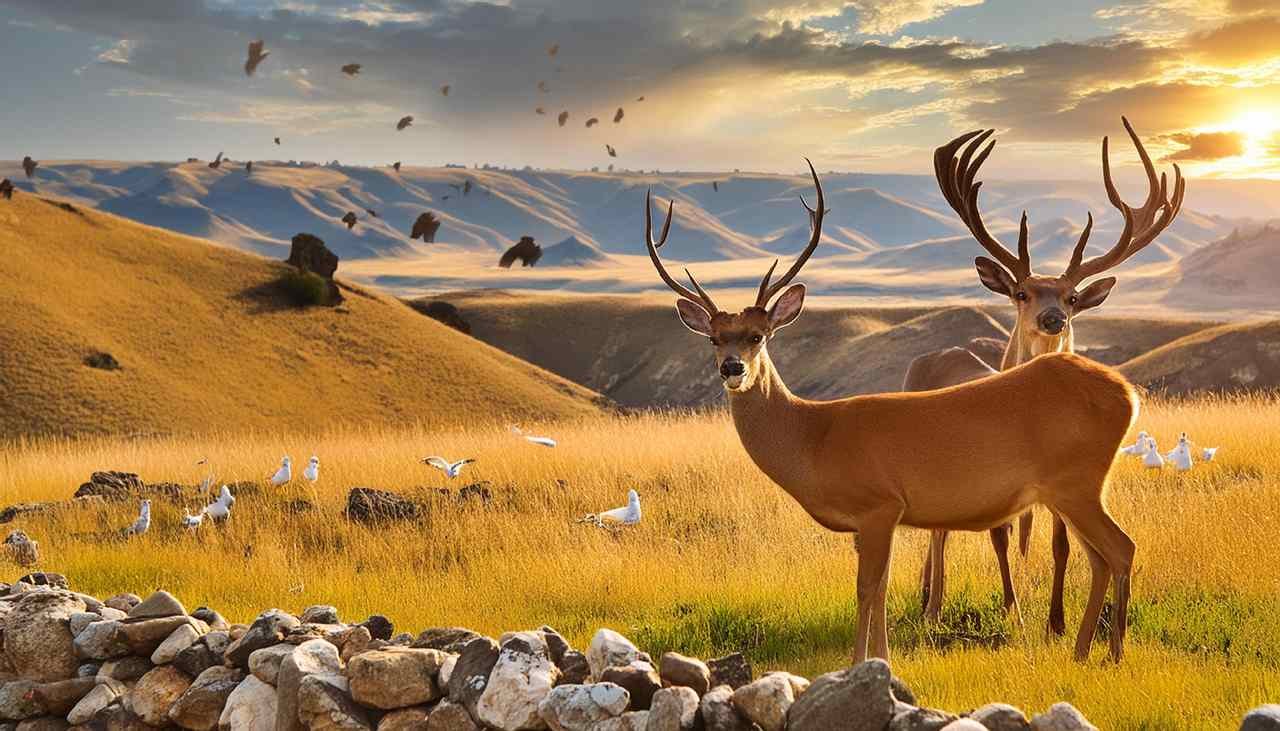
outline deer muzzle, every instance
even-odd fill
[[[1040,330],[1050,335],[1056,335],[1061,333],[1065,326],[1068,320],[1066,313],[1056,307],[1050,308],[1040,313],[1037,324]]]

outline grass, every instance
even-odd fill
[[[36,440],[0,447],[0,493],[9,501],[66,499],[93,469],[128,469],[151,481],[197,482],[206,474],[193,462],[206,455],[222,481],[264,478],[285,452],[301,463],[314,452],[322,458],[322,479],[315,489],[294,485],[240,500],[228,525],[187,535],[178,525],[180,506],[156,503],[152,532],[128,543],[103,538],[132,519],[135,505],[92,506],[43,515],[17,524],[42,543],[45,569],[67,573],[74,587],[97,595],[168,588],[190,605],[207,604],[240,621],[274,605],[297,611],[311,603],[333,603],[347,619],[384,612],[403,630],[462,624],[491,634],[550,623],[582,647],[600,625],[618,629],[652,652],[674,649],[704,657],[744,650],[759,670],[783,668],[811,676],[847,665],[853,630],[854,556],[849,538],[822,530],[750,464],[723,413],[598,417],[545,428],[562,442],[554,451],[527,444],[499,426],[447,431],[422,427],[337,429],[311,436],[261,433],[192,438]],[[1280,698],[1280,583],[1275,566],[1274,538],[1280,531],[1280,401],[1257,396],[1148,404],[1138,424],[1170,448],[1179,431],[1223,448],[1217,461],[1186,474],[1145,472],[1135,460],[1122,461],[1113,477],[1109,503],[1139,546],[1128,656],[1119,668],[1106,663],[1102,646],[1085,665],[1070,661],[1070,641],[1043,640],[1050,570],[1046,518],[1039,519],[1031,556],[1014,562],[1026,625],[1005,618],[999,608],[997,575],[985,535],[959,535],[953,541],[947,608],[940,626],[922,622],[916,596],[926,537],[919,531],[900,531],[890,595],[894,666],[927,705],[961,711],[998,699],[1034,712],[1068,699],[1103,729],[1232,728],[1247,708]],[[488,509],[436,500],[424,523],[371,530],[339,517],[348,487],[368,486],[427,494],[474,480],[491,481],[495,499]],[[641,493],[646,517],[640,526],[613,534],[573,522],[573,517],[622,503],[630,486]],[[1088,571],[1077,549],[1069,567],[1067,605],[1072,636],[1083,604]],[[453,483],[416,461],[428,453],[479,461]],[[279,505],[302,496],[319,503],[312,513],[286,514]]]

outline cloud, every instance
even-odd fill
[[[1280,36],[1280,16],[1258,16],[1235,21],[1211,30],[1193,35],[1186,44],[1188,51],[1214,64],[1240,65],[1271,60],[1280,58],[1280,44],[1276,44]]]
[[[1178,133],[1167,136],[1169,140],[1185,147],[1163,158],[1168,161],[1212,161],[1242,155],[1246,150],[1246,137],[1240,132],[1210,132],[1208,133]]]
[[[859,29],[863,33],[879,35],[893,34],[905,25],[935,19],[956,8],[974,6],[983,4],[984,0],[853,0],[848,4],[857,12]]]

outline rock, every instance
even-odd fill
[[[103,602],[108,607],[127,613],[141,602],[140,596],[130,593],[123,593],[112,596]]]
[[[67,721],[73,725],[87,724],[104,709],[120,697],[120,686],[112,683],[98,683],[66,714]]]
[[[227,630],[230,626],[224,617],[217,612],[207,607],[197,607],[191,616],[204,622],[209,626],[211,630]]]
[[[457,662],[458,655],[454,654],[448,654],[445,660],[441,665],[437,679],[437,683],[443,693],[447,693],[448,683]]]
[[[636,661],[627,666],[606,668],[599,676],[599,681],[614,683],[627,690],[630,695],[630,710],[648,710],[655,692],[661,688],[661,681],[658,674],[648,662]]]
[[[649,711],[632,711],[615,718],[604,720],[592,727],[592,731],[645,731],[650,713]]]
[[[476,720],[503,731],[541,728],[542,723],[538,713],[538,705],[551,692],[559,671],[549,658],[546,645],[540,635],[530,632],[523,632],[505,639],[486,686],[476,705]]]
[[[322,239],[307,233],[299,233],[292,238],[290,254],[286,262],[296,267],[300,270],[314,273],[326,279],[331,280],[339,264],[339,257],[329,250]]]
[[[73,495],[74,498],[99,497],[108,500],[115,500],[122,501],[142,494],[146,486],[137,474],[118,471],[99,471],[91,474],[90,480],[80,485]]]
[[[453,628],[433,628],[422,631],[411,646],[415,648],[443,650],[452,653],[460,653],[465,646],[473,640],[482,637],[477,633],[465,628],[451,627]]]
[[[72,679],[39,684],[33,690],[33,696],[35,701],[46,714],[65,717],[74,706],[86,695],[91,691],[96,684],[96,680],[92,678],[77,677]]]
[[[544,641],[547,645],[550,659],[559,667],[566,653],[572,650],[572,648],[566,639],[550,626],[544,625],[537,630],[542,636]]]
[[[946,725],[940,728],[944,731],[988,731],[985,726],[969,718],[961,718],[952,721]]]
[[[130,647],[122,629],[122,624],[118,620],[100,620],[83,626],[73,639],[73,648],[78,657],[94,660],[107,660],[124,656],[130,653]]]
[[[71,615],[87,610],[85,603],[66,590],[46,590],[26,593],[14,603],[7,615],[0,619],[0,635],[3,639],[3,655],[14,672],[21,677],[38,682],[67,679],[75,676],[80,663],[69,627]]]
[[[275,728],[279,731],[301,731],[300,710],[300,688],[305,678],[315,674],[340,672],[341,664],[337,648],[325,640],[316,639],[307,641],[295,648],[293,652],[282,660],[277,678],[277,714]]]
[[[888,664],[879,659],[873,659],[846,670],[826,674],[816,679],[791,707],[787,714],[789,731],[818,731],[837,727],[851,731],[882,731],[895,715],[896,703],[891,688],[891,677]]]
[[[341,649],[341,656],[344,662],[348,662],[357,655],[374,648],[372,635],[366,627],[357,625],[351,628],[339,638],[339,645]]]
[[[373,639],[378,640],[389,641],[394,633],[394,625],[388,618],[382,615],[373,615],[357,625],[366,628]]]
[[[70,727],[65,719],[54,716],[47,716],[22,721],[17,724],[15,731],[64,731]]]
[[[353,731],[373,728],[365,711],[351,701],[347,679],[338,673],[314,673],[303,678],[298,693],[298,713],[303,726],[310,731]]]
[[[983,724],[990,731],[1027,731],[1030,727],[1030,722],[1022,711],[1013,706],[1000,703],[993,703],[981,707],[968,714],[968,717]]]
[[[480,728],[465,708],[461,705],[450,700],[446,699],[437,704],[428,717],[427,731],[480,731]]]
[[[686,687],[692,689],[699,697],[710,689],[710,668],[699,659],[672,652],[662,654],[659,664],[659,673],[664,686],[673,687]]]
[[[68,621],[68,628],[74,638],[82,632],[92,623],[103,621],[103,617],[96,613],[87,612],[78,612],[71,615]]]
[[[713,688],[702,696],[699,707],[700,712],[706,731],[752,731],[756,728],[737,711],[731,700],[733,691],[728,685],[721,685]],[[831,728],[845,728],[842,726],[832,726]]]
[[[591,673],[589,664],[585,654],[575,650],[568,650],[558,664],[561,674],[558,682],[562,684],[582,684],[587,682],[590,678]]]
[[[182,626],[191,625],[199,635],[208,631],[208,627],[198,620],[184,615],[177,615],[161,618],[131,619],[120,622],[120,631],[131,653],[141,656],[150,656],[169,637]]]
[[[465,334],[471,334],[471,325],[464,319],[456,306],[444,301],[434,300],[424,304],[416,302],[414,304],[415,309],[445,325]]]
[[[101,665],[97,663],[82,663],[77,669],[77,677],[87,677],[92,678],[96,677],[101,667]]]
[[[21,567],[31,567],[37,565],[40,561],[39,543],[27,536],[23,531],[16,530],[10,532],[6,537],[3,544],[8,560]],[[0,520],[0,522],[8,522],[18,515],[14,515],[8,520]],[[5,509],[5,515],[9,514],[11,509]]]
[[[228,697],[218,721],[218,728],[227,731],[272,731],[275,727],[277,712],[277,694],[274,688],[253,676],[248,676],[234,689]]]
[[[377,724],[377,731],[423,731],[428,728],[428,720],[431,709],[425,705],[400,709],[386,714]]]
[[[586,653],[592,676],[599,678],[605,669],[609,667],[630,665],[633,661],[640,659],[640,652],[632,642],[617,632],[606,628],[601,628],[594,635]]]
[[[726,685],[735,690],[751,682],[753,678],[752,668],[749,662],[742,653],[733,653],[723,657],[711,660],[707,663],[710,674],[710,686]]]
[[[1270,704],[1257,707],[1248,712],[1243,718],[1239,731],[1280,731],[1280,705]]]
[[[477,702],[487,687],[488,681],[500,654],[499,646],[489,637],[479,637],[464,645],[449,677],[447,692],[450,700],[462,706],[474,716]]]
[[[109,731],[152,731],[152,727],[147,724],[134,714],[122,703],[116,703],[108,706],[96,716],[90,726],[105,729]]]
[[[216,633],[210,633],[190,647],[179,653],[172,664],[179,669],[193,677],[197,677],[205,670],[211,667],[223,664],[223,656],[221,650],[215,649],[215,645],[225,648],[226,644],[225,633],[221,633],[224,639],[220,643],[216,642],[212,643],[208,641],[209,636]]]
[[[23,576],[17,581],[33,586],[45,586],[67,590],[70,589],[69,583],[65,575],[47,572],[35,572]],[[20,531],[15,531],[6,538],[6,541]],[[84,601],[83,596],[77,594],[77,597]]]
[[[1097,731],[1096,727],[1088,722],[1083,715],[1071,704],[1064,702],[1053,704],[1045,713],[1035,716],[1031,721],[1030,726],[1033,731]]]
[[[630,699],[626,689],[612,683],[603,682],[589,685],[561,685],[553,689],[538,705],[538,714],[553,731],[589,731],[595,723],[621,715],[627,709]]]
[[[127,610],[129,618],[134,619],[152,618],[178,616],[185,616],[188,612],[179,600],[167,591],[161,590],[155,592],[129,610]]]
[[[292,654],[296,646],[288,644],[280,644],[254,651],[249,658],[248,666],[251,673],[260,680],[273,686],[277,685],[277,680],[282,662],[287,657]]]
[[[132,682],[138,680],[154,668],[148,657],[132,656],[127,656],[115,660],[111,660],[103,663],[97,676],[100,681],[108,679],[124,682]]]
[[[29,680],[17,680],[0,684],[0,720],[9,721],[18,721],[39,716],[44,712],[35,700],[34,691],[37,684]]]
[[[258,616],[244,634],[229,645],[224,654],[224,658],[227,663],[248,671],[248,658],[253,652],[282,642],[288,631],[300,624],[296,618],[278,609],[270,609]]]
[[[209,731],[217,727],[221,715],[229,697],[245,677],[244,673],[238,669],[225,667],[213,667],[208,669],[193,681],[190,686],[176,701],[169,710],[168,719],[182,728],[198,731]]]
[[[932,709],[911,707],[903,704],[900,711],[896,713],[885,731],[939,731],[944,728],[949,728],[951,723],[957,720],[955,715]]]
[[[654,695],[651,703],[645,731],[694,731],[698,726],[699,694],[689,687],[683,686],[675,686],[658,690]]]
[[[364,706],[387,710],[428,703],[442,697],[437,682],[439,670],[448,656],[439,650],[393,647],[367,652],[353,658],[346,670],[353,699]]]
[[[895,699],[909,705],[918,706],[919,704],[915,695],[913,692],[902,679],[895,675],[891,677],[890,686]]]
[[[125,707],[149,726],[163,726],[167,723],[169,710],[177,700],[191,685],[191,678],[172,666],[167,665],[155,668],[142,677],[124,699]]]
[[[336,607],[329,605],[314,605],[305,609],[299,618],[302,623],[323,624],[339,624],[339,616]]]
[[[362,487],[357,487],[349,491],[344,515],[350,520],[368,524],[410,520],[415,520],[425,515],[425,509],[414,501],[391,492]]]
[[[151,655],[151,662],[156,665],[161,665],[173,662],[180,653],[193,645],[201,635],[195,626],[189,622],[178,627],[163,641]]]
[[[796,700],[795,688],[800,684],[793,684],[792,677],[786,673],[770,673],[755,681],[737,689],[732,693],[731,702],[740,714],[761,727],[765,731],[783,731],[786,724],[786,712]]]

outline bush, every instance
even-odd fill
[[[301,307],[327,305],[330,300],[329,286],[327,281],[322,277],[312,272],[299,270],[293,270],[286,274],[281,281],[282,287],[295,304]]]

